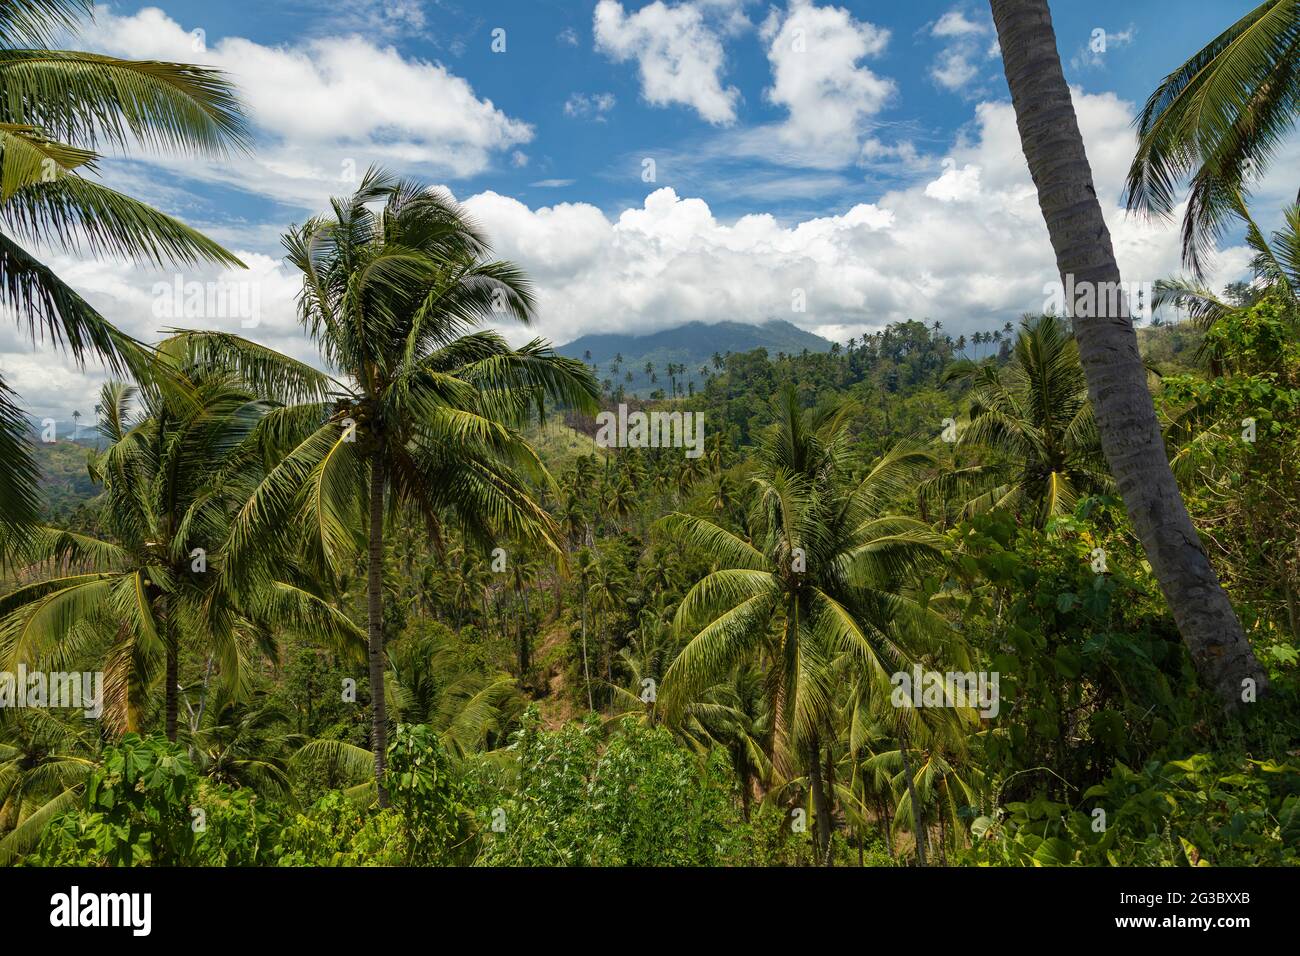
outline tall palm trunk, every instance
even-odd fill
[[[369,542],[367,595],[368,601],[368,631],[369,677],[372,705],[372,744],[379,806],[388,807],[388,795],[383,783],[386,761],[386,708],[383,663],[382,583],[384,506],[386,478],[386,463],[381,449],[372,453],[372,468],[370,497]]]
[[[819,739],[815,734],[809,745],[811,751],[809,767],[810,786],[815,817],[816,855],[817,865],[829,865],[831,831],[830,806],[822,776],[820,745]]]
[[[530,624],[530,612],[526,588],[522,593],[523,615],[519,622],[518,641],[518,661],[520,678],[524,677],[531,665],[530,654],[530,644],[527,629]]]
[[[179,695],[179,643],[177,630],[173,621],[169,604],[164,597],[164,634],[166,650],[166,659],[165,728],[166,736],[169,741],[174,743],[177,739]]]
[[[589,711],[595,710],[592,695],[588,662],[587,637],[587,615],[586,588],[584,579],[582,584],[583,592],[581,603],[581,628],[582,652],[584,679],[588,701]]]
[[[909,746],[905,730],[900,736],[900,747],[902,763],[911,810],[912,826],[915,842],[918,864],[922,867],[926,867],[926,843],[924,817],[923,810],[918,800],[908,750]]]
[[[1120,275],[1058,54],[1047,0],[990,0],[1023,150],[1037,191],[1063,283],[1075,292],[1074,328],[1106,459],[1142,545],[1201,677],[1231,708],[1241,701],[1244,682],[1251,678],[1262,692],[1267,681],[1195,532],[1171,471],[1124,296],[1109,292],[1119,288]],[[1098,303],[1092,315],[1077,315],[1078,296],[1087,293]]]

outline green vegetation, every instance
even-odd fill
[[[1055,377],[1025,373],[1059,323],[1027,320],[1012,346],[972,370],[942,334],[912,322],[841,350],[773,361],[760,352],[730,356],[699,397],[705,410],[743,406],[756,412],[713,437],[699,461],[671,449],[600,449],[554,422],[530,434],[551,436],[555,481],[529,485],[554,524],[559,550],[507,536],[483,542],[452,522],[433,540],[418,509],[395,508],[382,554],[387,810],[376,802],[370,679],[358,656],[367,615],[365,550],[356,544],[332,577],[314,577],[308,552],[291,568],[337,616],[335,643],[299,609],[280,624],[232,616],[228,651],[210,626],[181,629],[176,745],[154,736],[103,743],[84,720],[55,711],[3,711],[4,858],[23,863],[123,862],[273,865],[833,865],[1270,864],[1295,862],[1300,765],[1289,753],[1297,736],[1295,574],[1275,540],[1296,537],[1290,512],[1268,496],[1293,463],[1294,387],[1296,314],[1266,296],[1223,316],[1203,335],[1184,325],[1146,330],[1149,352],[1201,356],[1153,380],[1190,510],[1216,543],[1220,569],[1273,684],[1268,696],[1228,717],[1198,678],[1118,500],[1102,478],[1051,508],[1052,482],[1025,482],[1019,497],[968,493],[1035,473],[1039,447],[978,439],[992,382],[1013,389],[1022,434],[1048,434],[1080,409],[1032,398]],[[894,706],[893,675],[921,671],[998,674],[996,716],[971,693],[950,687],[945,706]],[[263,474],[244,457],[276,424],[276,406],[255,403],[230,459],[244,476],[221,507],[235,516]],[[87,615],[81,640],[56,642],[64,665],[112,670],[114,633]],[[125,677],[138,731],[166,732],[165,695],[156,669]],[[150,784],[113,803],[124,752],[136,754]],[[89,524],[114,539],[114,478],[107,474]],[[1078,382],[1077,356],[1056,341],[1054,376]],[[228,549],[216,548],[207,577],[216,591],[229,576]],[[7,599],[9,628],[29,614],[16,593]],[[1237,421],[1255,412],[1256,442],[1242,442]],[[74,562],[79,536],[49,546]],[[957,419],[956,441],[943,441],[943,418]],[[1244,520],[1263,500],[1269,521]],[[1243,521],[1216,520],[1230,504]]]
[[[31,322],[60,325],[74,353],[96,348],[121,361],[99,402],[95,450],[82,450],[94,496],[38,516],[35,465],[21,441],[4,445],[0,673],[99,675],[95,699],[54,703],[53,683],[0,682],[0,864],[23,866],[788,866],[1295,865],[1300,847],[1300,254],[1300,211],[1266,241],[1238,201],[1256,255],[1254,283],[1213,293],[1193,277],[1162,282],[1161,301],[1187,306],[1194,321],[1133,331],[1125,316],[1028,316],[955,340],[939,322],[905,321],[828,348],[717,350],[698,380],[674,357],[638,410],[704,415],[705,448],[598,446],[594,414],[627,401],[629,390],[538,339],[515,349],[490,324],[533,318],[531,285],[444,194],[375,169],[326,213],[286,232],[287,259],[301,275],[298,316],[326,371],[234,335],[180,329],[147,349],[87,314],[44,311],[18,296]],[[47,81],[12,49],[23,104],[76,80],[63,111],[10,117],[3,144],[5,200],[48,187],[12,154],[82,155],[52,140],[93,127],[195,149],[239,141],[238,113],[219,77],[170,64],[131,80],[133,66],[97,59]],[[1047,19],[993,0],[1011,90],[1060,113],[1062,163],[1025,144],[1038,184],[1087,169]],[[149,258],[223,255],[175,223],[165,228],[132,205],[142,230],[113,247]],[[51,2],[4,7],[0,36],[38,42],[82,4]],[[120,198],[102,201],[110,239],[127,227]],[[1043,202],[1050,233],[1067,225],[1059,196]],[[1114,266],[1108,239],[1094,249],[1100,273]],[[30,262],[28,281],[63,288]],[[1188,158],[1174,146],[1164,174]]]

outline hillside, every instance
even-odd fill
[[[561,354],[581,359],[597,366],[599,380],[611,380],[611,391],[622,385],[627,394],[645,397],[660,389],[671,397],[672,379],[676,379],[679,394],[687,394],[692,386],[698,389],[707,377],[717,371],[713,356],[725,357],[728,353],[742,353],[764,347],[774,359],[779,353],[795,355],[805,352],[828,352],[832,346],[829,341],[783,320],[771,320],[761,326],[727,321],[715,323],[694,322],[642,336],[609,333],[583,336],[557,348]],[[685,371],[670,375],[669,364],[683,366]],[[653,367],[647,375],[647,362]]]
[[[87,452],[94,447],[93,443],[83,440],[76,442],[65,440],[54,443],[32,442],[33,456],[41,472],[40,490],[45,500],[48,515],[54,518],[68,516],[77,506],[98,495],[101,489],[90,480],[87,467]]]

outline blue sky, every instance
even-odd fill
[[[166,0],[104,6],[71,44],[132,58],[200,61],[226,70],[241,89],[257,138],[253,155],[223,162],[180,157],[117,157],[105,164],[104,179],[202,228],[240,254],[249,271],[144,272],[124,263],[89,262],[51,254],[50,262],[110,318],[147,340],[168,324],[204,325],[239,332],[308,359],[313,354],[293,319],[294,278],[279,260],[281,232],[350,188],[349,176],[377,162],[449,189],[487,229],[499,254],[517,261],[534,277],[542,309],[535,331],[560,343],[590,331],[646,332],[694,319],[752,321],[778,317],[839,340],[905,318],[941,320],[954,334],[996,327],[1042,305],[1053,274],[1051,254],[1019,149],[987,4],[712,0],[547,0],[245,3]],[[1133,146],[1132,115],[1162,76],[1252,5],[1248,0],[1147,0],[1140,2],[1057,0],[1052,6],[1061,54],[1125,278],[1139,286],[1178,270],[1177,228],[1124,217],[1117,197]],[[90,403],[103,374],[77,370],[12,335],[0,341],[0,367],[35,409]],[[169,322],[158,313],[159,289],[177,282],[242,283],[258,303],[255,320],[204,312]],[[1296,191],[1294,141],[1257,190],[1257,209],[1266,227]],[[1216,279],[1237,278],[1249,257],[1229,236]]]
[[[532,128],[533,136],[517,147],[529,163],[516,167],[512,148],[499,150],[480,173],[454,176],[430,162],[424,174],[467,195],[490,189],[539,206],[561,201],[587,201],[613,213],[644,200],[641,159],[657,156],[657,180],[684,195],[701,195],[719,215],[736,216],[762,209],[788,219],[833,213],[896,184],[910,173],[893,163],[834,163],[820,169],[794,159],[787,165],[755,156],[712,153],[732,135],[785,120],[789,110],[765,95],[774,78],[760,26],[778,5],[724,2],[696,4],[724,47],[723,83],[736,91],[733,122],[711,122],[688,103],[652,103],[646,98],[635,59],[617,61],[594,43],[593,0],[496,0],[492,2],[320,3],[296,0],[268,5],[237,0],[219,5],[194,0],[165,3],[114,3],[108,8],[121,17],[155,7],[187,30],[202,29],[209,46],[239,36],[267,46],[300,47],[310,40],[359,33],[378,45],[394,47],[405,59],[438,62],[471,84],[476,95]],[[923,153],[942,153],[972,119],[971,104],[985,98],[1007,99],[998,58],[987,55],[993,39],[986,4],[852,2],[837,5],[862,21],[890,31],[884,50],[861,61],[895,86],[883,108],[866,119],[865,128],[884,143],[911,142]],[[1090,91],[1112,91],[1136,103],[1146,98],[1161,76],[1253,4],[1250,0],[1065,1],[1052,4],[1067,80]],[[212,218],[237,213],[259,218],[272,211],[255,192],[242,197],[216,193],[221,208],[207,211]],[[945,87],[933,75],[950,49],[963,53],[975,76],[955,89]],[[935,36],[939,19],[954,12],[983,31]],[[1110,37],[1105,54],[1092,54],[1088,47],[1097,28]],[[631,0],[618,6],[630,17],[649,4]],[[494,30],[504,30],[505,50],[493,52]],[[729,17],[737,11],[751,26],[730,25]],[[191,185],[198,196],[214,193]]]

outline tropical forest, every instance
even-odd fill
[[[676,867],[789,868],[1268,867],[1300,864],[1300,181],[1296,182],[1300,1],[1206,4],[1186,50],[1141,18],[1141,91],[1123,136],[1097,141],[1080,77],[1060,0],[932,5],[927,32],[987,72],[1014,168],[962,179],[961,159],[894,197],[963,217],[961,192],[1012,175],[1029,212],[1013,241],[1048,266],[1028,298],[987,310],[913,295],[950,261],[998,254],[954,236],[907,249],[915,274],[888,276],[902,304],[878,296],[818,319],[818,281],[785,278],[846,230],[889,232],[900,223],[779,214],[676,220],[641,251],[620,248],[698,193],[725,209],[698,169],[735,160],[701,145],[691,167],[662,152],[655,181],[634,164],[631,207],[550,197],[544,219],[500,184],[543,153],[546,125],[510,126],[523,108],[473,73],[474,55],[510,65],[535,36],[489,4],[462,60],[430,7],[358,4],[337,37],[273,41],[186,4],[94,6],[89,0],[3,0],[0,15],[0,846],[4,867]],[[834,42],[883,43],[883,8],[796,0],[780,3],[564,3],[573,40],[543,30],[548,57],[591,56],[633,91],[568,101],[552,115],[601,135],[624,109],[691,119],[741,152],[743,117],[830,88],[783,57],[791,28],[834,60]],[[272,109],[294,131],[336,122],[382,131],[311,198],[210,219],[176,176],[193,174],[195,197],[264,168],[277,185],[317,160],[265,132]],[[390,113],[424,109],[475,116],[527,147],[457,187]],[[125,289],[136,273],[177,283],[245,273],[282,326],[216,316],[203,295],[163,314]],[[1134,247],[1129,221],[1169,234],[1175,262],[1140,289],[1120,268]],[[767,50],[773,74],[745,90],[742,62],[693,80],[686,66],[733,42]],[[738,273],[784,290],[753,313],[717,307],[732,260],[766,256]],[[409,69],[451,91],[440,99],[391,89],[371,106],[365,92]],[[683,307],[661,321],[622,319],[667,289]],[[283,56],[282,91],[253,90],[243,73]],[[491,150],[448,135],[448,170]],[[885,263],[838,261],[826,288]],[[407,56],[400,34],[428,34],[440,52]],[[294,94],[297,70],[324,78],[320,97]],[[571,254],[586,215],[610,230]],[[733,246],[690,266],[712,229]],[[114,304],[86,277],[113,262]],[[239,222],[275,248],[250,252]],[[853,74],[883,81],[889,59]],[[595,277],[615,255],[645,257]]]

